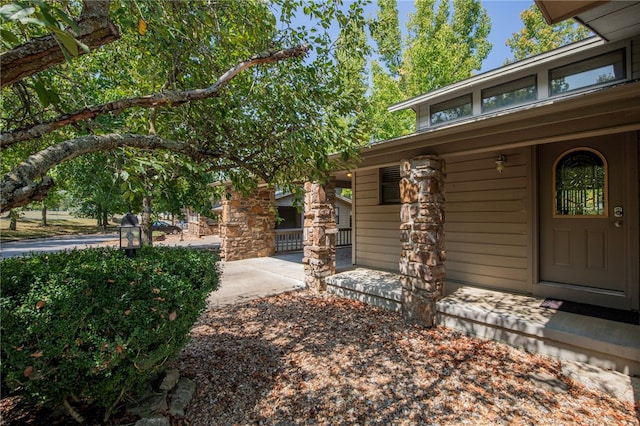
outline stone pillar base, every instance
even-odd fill
[[[335,220],[335,183],[332,179],[329,183],[325,184],[306,182],[305,187],[304,240],[304,255],[303,260],[306,286],[313,292],[320,293],[326,291],[326,277],[335,274],[335,246],[337,230]]]
[[[434,156],[423,156],[408,160],[403,160],[400,167],[401,175],[400,190],[401,206],[401,257],[399,263],[402,286],[402,310],[404,318],[409,322],[429,327],[436,325],[436,302],[443,296],[444,290],[445,264],[446,253],[444,247],[444,161]]]
[[[224,196],[221,201],[222,207],[222,213],[219,219],[219,226],[221,242],[221,258],[227,261],[239,260],[260,257],[269,257],[275,253],[275,192],[273,188],[260,187],[248,196],[244,196],[240,193],[229,189],[230,197]]]
[[[417,324],[428,327],[436,325],[436,313],[435,302],[441,297],[440,292],[428,292],[417,289],[413,290],[402,288],[402,314],[405,321],[413,324]]]

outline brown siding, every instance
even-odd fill
[[[356,238],[355,256],[354,261],[357,265],[394,271],[398,271],[398,266],[400,247],[400,205],[379,205],[378,169],[356,171],[354,198],[356,213],[353,218],[355,225]]]
[[[501,152],[447,158],[446,196],[446,219],[447,279],[470,284],[527,292],[530,273],[528,227],[528,189],[530,161],[529,148]],[[499,153],[507,156],[506,167],[502,173],[496,172],[495,163]]]

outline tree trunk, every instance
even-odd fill
[[[142,240],[144,244],[151,246],[153,245],[152,230],[151,216],[152,208],[152,199],[151,195],[146,195],[143,197],[142,208],[142,221],[141,225],[142,229]]]
[[[87,135],[51,146],[27,158],[10,172],[0,178],[0,211],[3,212],[26,205],[31,202],[44,200],[54,183],[52,179],[44,174],[57,164],[92,152],[106,151],[123,146],[129,146],[144,149],[164,149],[175,152],[180,152],[193,158],[198,159],[208,158],[215,159],[220,158],[225,154],[220,151],[165,139],[155,136],[146,136],[130,134],[112,134],[108,135]],[[41,175],[42,179],[37,181]]]
[[[19,214],[14,210],[10,210],[9,214],[10,218],[10,222],[9,229],[13,231],[16,231],[17,229],[17,221]]]
[[[43,201],[42,205],[41,214],[42,214],[42,218],[41,222],[43,227],[46,227],[47,225],[47,207],[45,203]]]
[[[102,213],[103,231],[104,229],[105,233],[108,229],[108,212],[105,208]]]

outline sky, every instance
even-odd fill
[[[506,40],[525,26],[520,18],[520,14],[533,4],[533,0],[481,0],[483,5],[491,20],[491,30],[488,38],[492,44],[492,48],[488,56],[484,61],[480,73],[485,72],[503,66],[506,60],[512,57],[510,50],[505,44]],[[398,9],[401,31],[406,31],[406,23],[410,14],[415,12],[415,0],[397,0]],[[365,7],[365,18],[374,18],[377,11],[377,0],[370,0],[370,4]],[[297,25],[315,26],[305,17],[300,16],[293,20]],[[349,0],[342,0],[345,7],[349,4]],[[329,30],[337,32],[337,26]]]
[[[489,36],[489,40],[493,46],[489,55],[485,60],[480,72],[488,71],[499,67],[503,65],[506,59],[511,57],[510,49],[505,44],[506,40],[511,37],[513,33],[517,32],[524,26],[519,15],[533,4],[533,0],[483,0],[482,3],[484,7],[491,19],[491,30]],[[398,8],[401,27],[404,27],[409,13],[414,12],[414,0],[398,0]],[[374,0],[374,5],[370,7],[371,11],[366,13],[375,13],[376,8]]]

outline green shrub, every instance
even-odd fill
[[[74,399],[112,408],[125,394],[139,391],[166,362],[177,354],[187,341],[189,331],[205,307],[208,294],[217,288],[219,276],[216,253],[185,248],[144,247],[132,260],[116,249],[93,249],[69,251],[53,254],[35,254],[29,257],[4,259],[0,265],[2,273],[2,293],[0,298],[2,345],[1,371],[3,386],[42,405],[53,406]]]

